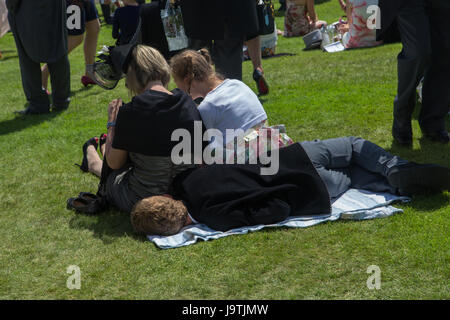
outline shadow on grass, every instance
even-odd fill
[[[97,216],[91,216],[78,213],[75,213],[69,224],[70,228],[75,229],[84,229],[92,231],[94,236],[102,241],[106,244],[112,244],[117,238],[124,237],[131,237],[138,241],[144,242],[148,241],[146,237],[139,235],[134,231],[130,222],[130,215],[127,213],[121,212],[114,210],[109,210],[109,211],[102,213]]]
[[[18,59],[18,55],[14,55],[16,56],[11,56],[3,57],[1,60],[0,58],[0,62],[3,62],[10,59]]]
[[[78,94],[83,92],[87,92],[88,91],[94,87],[93,85],[88,85],[90,86],[84,87],[85,86],[78,88],[80,89],[75,90],[71,90],[70,97],[74,97]],[[92,95],[96,93],[92,93],[91,95]],[[88,94],[87,96],[89,96]]]
[[[13,119],[8,120],[0,122],[0,135],[3,135],[22,130],[39,124],[43,122],[51,120],[59,115],[62,112],[51,112],[51,113],[39,115],[18,115]]]
[[[434,142],[422,137],[419,139],[420,149],[412,149],[412,147],[408,147],[402,146],[394,142],[393,141],[391,147],[386,149],[389,153],[396,155],[409,161],[414,161],[420,163],[428,163],[444,165],[444,166],[449,167],[450,153],[450,144],[443,144],[438,142]]]
[[[411,201],[401,205],[404,207],[412,208],[413,209],[424,212],[434,211],[444,207],[448,206],[450,202],[450,197],[448,194],[440,193],[441,194],[436,194],[424,195],[413,197]]]

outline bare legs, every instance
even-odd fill
[[[269,87],[264,77],[264,72],[262,66],[262,62],[261,43],[260,36],[257,36],[245,42],[248,48],[248,52],[253,65],[254,70],[253,75],[253,79],[255,80],[259,94],[262,95],[268,94],[269,90]]]
[[[86,68],[86,75],[93,79],[92,70],[90,70],[95,61],[95,56],[96,56],[98,36],[100,31],[100,23],[99,19],[95,19],[86,23],[86,35],[84,45],[84,52]]]
[[[91,173],[99,177],[101,176],[101,174],[103,162],[94,146],[90,145],[87,149],[87,155],[86,153],[88,164],[88,168]],[[103,155],[104,155],[105,149],[105,144],[103,144],[100,150],[102,154]]]
[[[265,74],[264,73],[262,66],[261,49],[261,45],[260,36],[258,36],[245,42],[248,48],[248,52],[253,65],[254,70],[258,69],[261,73]]]
[[[72,51],[82,43],[84,37],[84,50],[85,62],[86,68],[85,73],[89,78],[93,79],[91,67],[94,64],[97,47],[98,36],[100,31],[100,23],[98,19],[86,22],[86,36],[82,35],[78,35],[74,36],[70,35],[68,37],[68,50],[69,54]],[[42,86],[46,91],[48,87],[48,83],[49,75],[48,66],[46,64],[41,68],[42,74]]]

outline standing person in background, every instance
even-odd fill
[[[92,8],[92,3],[85,0],[66,0],[67,14],[68,44],[68,55],[83,42],[85,30],[88,22],[95,22],[91,25],[94,26],[97,19],[95,12]],[[48,89],[47,91],[49,74],[48,66],[46,63],[42,68],[42,87],[49,94]],[[88,76],[86,70],[86,74],[81,79],[83,85],[93,84],[90,77]],[[92,57],[84,58],[88,61],[93,61]],[[87,50],[91,55],[91,48]]]
[[[247,40],[245,43],[248,49],[249,56],[251,60],[254,70],[253,74],[253,78],[256,83],[259,95],[265,95],[269,93],[269,87],[265,79],[264,75],[264,71],[262,67],[262,61],[261,42],[259,34],[258,36],[250,38],[250,40]]]
[[[53,109],[57,111],[66,109],[69,105],[70,85],[70,66],[68,58],[66,18],[66,5],[64,1],[44,0],[37,1],[33,0],[7,0],[6,4],[9,12],[8,17],[10,26],[14,36],[19,57],[23,89],[29,106],[24,110],[18,112],[22,114],[40,114],[50,112],[50,103],[49,98],[42,86],[40,62],[48,63],[53,90]]]
[[[431,140],[449,144],[450,139],[449,134],[445,127],[445,116],[450,112],[450,10],[450,1],[446,0],[428,0],[428,4],[431,38],[431,60],[424,77],[422,106],[419,118],[419,123],[422,132],[425,137]]]
[[[111,2],[111,0],[100,0],[100,3],[103,16],[106,24],[112,24],[111,11],[111,6],[110,8]]]
[[[113,20],[113,24],[112,37],[117,40],[115,45],[121,45],[128,44],[131,40],[136,32],[139,23],[139,19],[140,5],[134,0],[124,0],[124,6],[116,10],[114,16]]]
[[[81,81],[85,87],[90,84],[95,84],[94,80],[93,69],[93,63],[94,65],[97,49],[98,38],[100,31],[100,21],[98,17],[98,12],[94,0],[82,0],[87,1],[86,8],[86,31],[84,43],[85,71],[85,75],[82,76]]]
[[[269,93],[269,87],[264,75],[264,71],[262,67],[262,63],[261,40],[260,35],[264,35],[267,34],[267,28],[272,33],[275,27],[273,6],[271,0],[256,0],[256,5],[258,17],[258,23],[259,29],[257,34],[248,35],[245,44],[247,46],[249,55],[253,65],[253,78],[256,83],[259,95],[265,95]]]
[[[181,0],[181,5],[186,33],[189,38],[202,41],[193,41],[192,49],[199,49],[205,46],[209,47],[217,70],[227,78],[242,80],[242,72],[243,44],[245,35],[258,34],[258,25],[255,0]]]
[[[448,32],[448,20],[450,3],[446,0],[380,0],[381,18],[381,27],[376,36],[381,41],[396,19],[403,46],[402,50],[398,56],[398,84],[397,95],[394,102],[392,134],[395,142],[401,145],[412,146],[412,129],[411,122],[416,100],[416,88],[428,65],[424,82],[422,111],[419,116],[419,121],[424,137],[445,143],[449,143],[449,136],[445,128],[444,116],[448,111],[449,88],[448,71],[448,55],[450,43]],[[431,54],[434,61],[430,61]]]
[[[303,36],[313,31],[322,27],[326,22],[318,19],[314,6],[314,0],[286,0],[286,11],[284,20],[285,24],[284,36],[287,37]]]

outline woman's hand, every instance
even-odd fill
[[[346,1],[344,0],[339,0],[340,5],[343,11],[346,12]]]
[[[111,101],[108,107],[108,122],[115,122],[116,120],[119,109],[123,104],[122,99],[119,98]]]

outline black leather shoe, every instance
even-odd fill
[[[393,138],[396,143],[403,146],[412,146],[412,135],[402,134],[398,133],[393,130],[392,133]]]
[[[450,169],[445,167],[433,164],[423,164],[409,163],[409,164],[393,167],[389,172],[387,178],[389,182],[392,186],[397,188],[400,194],[409,196],[419,194],[423,194],[429,192],[440,192],[444,190],[450,190]]]
[[[431,132],[428,132],[424,131],[423,134],[424,137],[430,140],[443,143],[449,143],[450,139],[449,133],[447,131],[443,130],[439,131]]]
[[[395,119],[394,120],[392,127],[392,135],[396,143],[403,146],[412,146],[412,132],[411,121],[405,123],[404,121],[402,122]]]
[[[50,110],[48,108],[47,110],[43,109],[44,110],[36,109],[31,107],[27,107],[26,109],[18,111],[15,111],[15,113],[23,115],[30,115],[45,114],[50,113]]]

